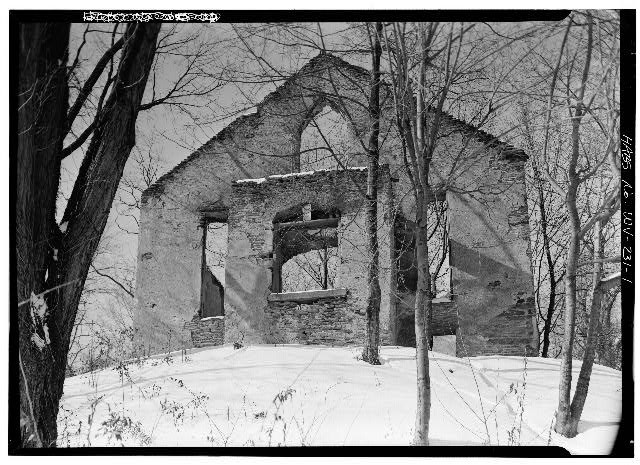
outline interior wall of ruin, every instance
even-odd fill
[[[363,208],[363,194],[366,190],[366,170],[352,169],[236,182],[233,186],[232,205],[229,211],[229,251],[227,257],[225,307],[225,341],[230,342],[241,340],[251,343],[282,343],[316,341],[337,344],[363,340],[365,324],[366,298],[368,288],[367,273],[367,246],[365,230],[365,212]],[[338,302],[333,297],[326,302],[328,314],[337,318],[333,325],[327,325],[321,313],[316,314],[310,311],[295,311],[299,304],[269,304],[268,299],[271,289],[274,252],[273,223],[279,212],[301,207],[309,203],[314,210],[337,210],[340,215],[337,230],[339,263],[334,287],[348,289],[347,297]],[[389,341],[389,293],[388,288],[386,303],[381,306],[381,333],[385,341]],[[382,245],[389,249],[390,225],[382,216],[379,221],[378,236]],[[388,252],[381,257],[383,268],[381,286],[388,286],[391,281],[388,275],[391,269]],[[388,206],[386,185],[389,177],[381,176],[380,205]],[[303,305],[305,309],[322,309],[324,304],[321,298],[311,306]],[[291,340],[292,334],[299,334],[302,340]],[[278,316],[291,309],[286,318]]]
[[[448,208],[447,215],[450,246],[450,260],[452,295],[451,302],[438,302],[434,313],[436,333],[457,335],[456,354],[460,356],[497,353],[514,355],[537,354],[538,340],[530,263],[528,211],[525,187],[525,154],[504,144],[496,142],[494,138],[450,117],[444,118],[430,173],[430,183],[435,193],[441,191],[445,192]],[[415,219],[415,204],[413,195],[406,195],[412,188],[409,178],[403,174],[403,166],[392,162],[393,156],[386,155],[385,161],[390,163],[393,176],[397,176],[396,197],[400,199],[398,209],[404,219]],[[413,300],[412,292],[399,292],[399,312],[403,312],[405,323],[411,321]],[[411,339],[411,334],[400,334],[399,344]],[[452,314],[457,314],[457,325],[452,327]],[[410,333],[411,328],[406,325],[404,333]]]

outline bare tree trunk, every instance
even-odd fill
[[[24,377],[29,389],[31,403],[35,406],[34,413],[42,439],[42,447],[54,447],[57,434],[56,421],[59,401],[62,395],[66,364],[71,336],[81,294],[93,257],[106,224],[114,197],[125,165],[135,141],[135,123],[149,72],[153,62],[160,23],[129,25],[126,30],[117,79],[96,127],[93,137],[83,161],[63,218],[63,227],[54,234],[55,241],[49,257],[45,289],[56,290],[45,295],[48,311],[46,318],[50,343],[35,360],[25,360],[21,349],[22,360],[26,368]],[[20,336],[26,346],[31,334],[25,332]],[[60,119],[51,118],[47,121],[57,121],[64,127],[64,117]],[[48,213],[53,217],[56,203]],[[54,199],[57,193],[57,184],[52,194]],[[31,182],[38,184],[40,180],[31,178]],[[34,185],[34,190],[41,190],[42,186]],[[38,349],[30,347],[32,355]],[[57,44],[59,38],[49,39]],[[59,150],[56,157],[62,157]]]
[[[433,41],[438,29],[437,23],[421,24],[417,26],[417,32],[420,42],[419,66],[417,88],[414,93],[413,83],[408,74],[411,68],[406,52],[404,25],[392,24],[396,55],[392,59],[389,37],[385,34],[390,64],[390,75],[394,91],[394,104],[396,111],[396,119],[403,142],[402,148],[405,168],[413,188],[416,208],[415,236],[416,240],[416,259],[418,272],[415,306],[416,363],[417,377],[417,405],[413,445],[428,445],[428,439],[431,401],[430,392],[429,357],[428,353],[430,326],[429,318],[432,313],[431,277],[429,268],[428,227],[429,223],[428,204],[434,200],[429,180],[430,163],[436,149],[442,111],[458,62],[458,53],[452,56],[453,26],[449,29],[443,72],[443,83],[436,94],[436,105],[427,104],[429,90],[426,84],[426,72],[435,57],[431,55]]]
[[[326,242],[323,250],[322,261],[323,269],[322,274],[323,272],[322,279],[322,288],[324,289],[328,289],[328,248]]]
[[[433,350],[434,341],[434,337],[431,331],[433,324],[433,311],[432,307],[430,312],[429,310],[427,317],[428,323],[428,346],[429,350]],[[439,271],[434,271],[430,276],[430,288],[431,296],[434,297],[437,295],[437,278]]]
[[[547,216],[543,187],[539,171],[535,160],[532,165],[533,166],[534,178],[538,192],[538,197],[541,225],[541,232],[543,239],[543,250],[545,254],[549,276],[549,298],[546,315],[543,328],[543,341],[541,357],[548,357],[551,328],[556,302],[556,295],[557,283],[555,275],[555,265],[551,253]]]
[[[566,205],[569,213],[570,231],[570,238],[565,265],[565,293],[564,326],[564,337],[562,349],[562,357],[561,374],[559,388],[559,401],[556,418],[555,431],[565,436],[565,432],[571,420],[570,398],[572,375],[572,361],[575,332],[576,310],[576,277],[580,240],[579,235],[580,225],[576,203],[576,196],[575,187],[571,186],[567,195]]]
[[[31,297],[42,294],[46,289],[47,262],[55,253],[52,247],[55,222],[55,208],[60,172],[59,155],[62,149],[64,124],[66,118],[68,93],[66,78],[66,64],[70,25],[63,23],[24,23],[19,26],[18,137],[15,159],[17,167],[16,226],[17,289],[18,302],[27,302],[18,306],[19,357],[20,373],[19,389],[23,447],[39,447],[51,445],[55,440],[57,401],[46,394],[50,384],[64,377],[65,364],[60,365],[60,372],[55,377],[46,374],[55,364],[54,347],[47,345],[41,349],[34,341],[46,341],[47,315],[37,316],[38,309],[30,301]]]
[[[540,214],[540,227],[543,240],[543,250],[546,259],[549,276],[549,300],[542,333],[543,337],[541,356],[548,357],[553,316],[555,310],[557,286],[558,282],[555,275],[555,264],[552,257],[548,227],[547,211],[547,207],[545,203],[545,193],[538,164],[540,162],[534,158],[532,160],[532,167],[534,179],[534,184],[538,194],[538,207]],[[524,129],[524,133],[530,153],[534,153],[536,150],[533,138],[533,134],[530,122],[528,106],[524,105],[522,111],[522,121]],[[539,283],[537,289],[541,288]],[[542,278],[538,277],[538,281]]]
[[[426,200],[422,197],[418,202],[419,215],[416,222],[416,251],[418,275],[415,305],[416,364],[417,370],[417,408],[414,437],[414,445],[428,446],[428,441],[431,397],[430,392],[429,357],[428,351],[429,325],[428,317],[431,313],[432,307],[431,283],[429,267],[428,236],[428,228]]]
[[[559,390],[559,401],[556,420],[555,431],[567,437],[571,432],[571,424],[580,418],[572,419],[572,413],[570,401],[572,374],[572,360],[575,330],[577,296],[576,277],[579,256],[581,223],[577,206],[577,193],[580,182],[580,177],[577,170],[580,153],[580,127],[582,118],[584,114],[583,98],[589,69],[592,44],[592,25],[591,16],[589,16],[587,56],[582,78],[582,85],[579,91],[575,111],[572,116],[572,151],[569,162],[567,173],[569,184],[565,200],[565,204],[568,214],[570,226],[570,238],[565,266],[565,308],[564,333],[561,376]]]
[[[547,313],[544,320],[544,326],[542,330],[542,348],[541,357],[548,357],[551,332],[551,326],[556,305],[556,292],[557,286],[555,264],[551,255],[551,246],[549,238],[549,224],[547,220],[547,208],[545,204],[544,190],[538,167],[538,163],[535,159],[532,164],[533,172],[533,177],[538,193],[538,208],[540,211],[540,228],[542,235],[542,247],[547,263],[547,268],[549,271],[549,301],[547,307]],[[530,131],[527,127],[527,134],[530,149],[534,150],[533,142]],[[524,123],[528,126],[528,122]]]
[[[541,353],[541,357],[549,357],[548,353],[550,344],[550,339],[552,320],[553,314],[554,314],[557,283],[555,279],[551,278],[550,285],[550,292],[548,305],[547,309],[546,316],[543,328],[543,344]]]
[[[448,237],[447,226],[446,207],[436,210],[439,216],[438,223],[441,221],[443,226],[443,231],[441,237],[441,254],[435,269],[433,273],[431,273],[430,282],[431,297],[433,298],[437,296],[437,280],[445,260],[448,253]],[[428,342],[429,350],[433,350],[434,337],[431,331],[433,327],[433,311],[432,306],[428,314],[428,329],[429,327]]]
[[[368,273],[368,293],[366,314],[367,320],[365,345],[363,351],[363,360],[374,365],[379,365],[379,343],[380,339],[379,328],[379,318],[381,294],[379,279],[379,247],[377,235],[377,209],[379,149],[380,115],[380,59],[381,53],[380,37],[382,33],[382,23],[376,23],[372,39],[372,62],[371,85],[369,104],[369,110],[372,127],[369,139],[368,151],[367,204],[366,218],[369,254]]]
[[[590,308],[589,315],[589,323],[582,364],[573,399],[570,406],[570,416],[566,423],[562,432],[566,437],[575,437],[578,431],[578,425],[586,400],[597,347],[600,328],[600,318],[603,296],[609,286],[617,284],[615,280],[603,280],[603,270],[604,244],[602,234],[602,229],[608,220],[596,222],[594,232],[595,236],[593,257],[592,288],[587,304]]]
[[[603,266],[600,261],[603,257],[602,225],[599,221],[595,227],[594,233],[595,235],[593,259],[594,259],[593,272],[593,286],[590,298],[590,311],[588,331],[583,360],[573,399],[571,405],[571,417],[565,430],[567,437],[574,437],[577,433],[577,429],[587,396],[590,378],[593,366],[600,322],[600,313],[602,302],[603,291],[602,280],[602,272]]]

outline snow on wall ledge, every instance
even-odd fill
[[[331,172],[350,171],[366,171],[368,167],[351,167],[344,170],[325,169],[321,169],[313,171],[299,172],[272,175],[267,177],[248,179],[241,179],[233,182],[233,184],[240,184],[247,183],[260,184],[271,181],[291,179],[297,179],[301,177],[307,177],[315,175],[320,175]]]

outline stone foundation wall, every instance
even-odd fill
[[[535,308],[532,302],[522,302],[502,312],[488,322],[478,322],[478,325],[471,334],[465,334],[463,327],[459,328],[456,334],[456,353],[460,356],[470,356],[479,354],[488,355],[538,356],[538,348],[533,338],[538,336],[531,327],[530,321],[535,318]]]
[[[432,303],[432,308],[431,335],[438,336],[455,335],[458,328],[458,316],[456,302],[452,300],[435,299]],[[406,346],[415,347],[415,294],[404,293],[399,296],[398,303],[398,330],[396,344]]]
[[[222,345],[224,342],[224,317],[211,317],[201,319],[195,318],[191,321],[185,324],[185,329],[190,330],[192,343],[194,347],[200,347]]]
[[[365,323],[365,315],[357,311],[352,304],[348,302],[349,297],[324,298],[310,303],[284,302],[269,302],[265,310],[268,332],[266,339],[266,343],[294,343],[336,345],[361,344],[364,339]]]

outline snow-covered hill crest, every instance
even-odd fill
[[[293,345],[279,346],[257,345],[235,350],[230,346],[191,351],[185,356],[179,352],[113,368],[68,378],[58,420],[59,446],[283,446],[306,445],[410,445],[415,413],[415,349],[400,347],[381,347],[382,366],[371,366],[357,359],[360,349]],[[559,359],[490,356],[462,359],[432,352],[430,365],[432,394],[430,441],[431,445],[559,445],[579,454],[607,454],[616,436],[621,409],[621,377],[618,371],[600,366],[594,366],[589,393],[578,436],[569,440],[550,432],[558,395]],[[575,379],[580,369],[580,361],[573,367]]]

